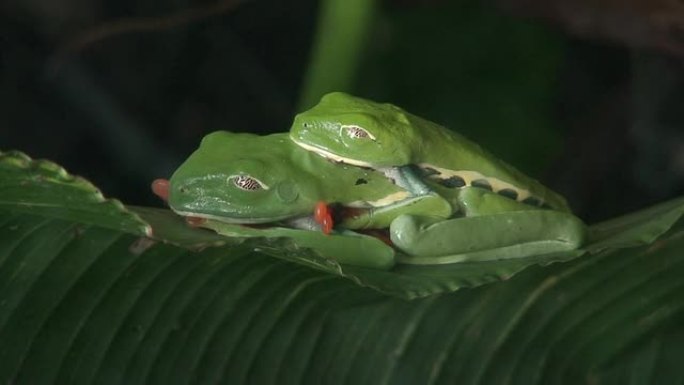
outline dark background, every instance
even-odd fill
[[[324,4],[340,4],[340,0],[304,1],[250,0],[241,1],[63,0],[7,0],[0,2],[0,150],[18,149],[36,158],[48,158],[97,184],[105,194],[134,205],[162,205],[149,191],[150,180],[168,176],[198,144],[204,134],[219,129],[265,133],[288,130],[294,113],[310,106],[311,96],[334,88],[381,101],[388,101],[465,134],[506,160],[565,195],[580,217],[592,222],[634,210],[684,193],[684,7],[682,0],[575,1],[569,0],[429,1],[352,1],[348,4],[373,4],[375,9],[368,21],[352,18],[340,12],[335,24],[320,18]],[[360,54],[337,57],[321,68],[311,52],[322,28],[338,24],[363,32]],[[327,75],[351,66],[354,74],[342,83],[320,81],[314,85],[304,81],[314,70]],[[345,45],[344,39],[321,41],[327,48]]]

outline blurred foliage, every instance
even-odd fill
[[[168,176],[207,132],[223,129],[264,133],[287,130],[294,113],[326,90],[343,88],[369,98],[392,102],[425,117],[461,131],[495,153],[566,195],[581,217],[594,222],[684,193],[683,74],[680,60],[670,48],[655,52],[663,44],[629,44],[628,37],[614,38],[624,46],[564,36],[567,24],[584,14],[621,11],[617,5],[599,7],[583,1],[561,15],[563,0],[555,0],[551,9],[538,0],[463,1],[357,1],[362,10],[333,11],[344,1],[200,1],[180,0],[162,4],[150,1],[9,0],[0,4],[0,112],[4,121],[0,136],[1,149],[19,148],[37,157],[53,159],[97,183],[108,194],[136,204],[158,204],[147,187],[152,178]],[[144,27],[114,34],[73,49],[73,44],[121,20]],[[660,15],[671,6],[662,1],[651,4],[647,15]],[[635,28],[650,21],[630,11]],[[616,20],[602,13],[595,22]],[[197,18],[198,10],[216,9]],[[578,34],[587,39],[595,37],[586,31]],[[625,4],[638,10],[637,0]]]
[[[552,121],[552,95],[556,90],[558,69],[563,51],[564,41],[558,34],[534,24],[512,19],[474,2],[461,1],[438,7],[422,7],[418,9],[395,9],[384,15],[384,23],[391,31],[384,47],[376,46],[374,62],[369,64],[373,71],[360,73],[359,89],[373,98],[392,101],[419,115],[431,119],[466,135],[501,157],[533,175],[541,175],[560,149],[561,135],[559,123]]]
[[[341,91],[352,92],[360,62],[366,52],[367,40],[371,28],[375,21],[375,0],[322,0],[316,35],[311,50],[311,58],[305,76],[301,92],[300,101],[298,106],[299,110],[305,110],[314,106],[325,93],[333,91]]]

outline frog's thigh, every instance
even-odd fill
[[[472,260],[491,260],[515,258],[578,249],[585,239],[585,226],[579,219],[569,214],[550,210],[528,210],[493,214],[438,221],[429,217],[402,215],[391,224],[390,235],[395,246],[410,256],[404,263],[434,264],[449,263]]]
[[[513,200],[490,191],[475,187],[466,187],[460,189],[455,192],[455,198],[457,206],[463,215],[467,217],[506,212],[520,211],[539,210],[539,208]]]

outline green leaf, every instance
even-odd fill
[[[97,188],[83,178],[70,175],[60,166],[46,160],[33,160],[19,151],[5,152],[0,151],[0,209],[10,209],[30,213],[38,213],[47,217],[71,220],[142,235],[150,234],[151,228],[135,214],[125,209],[120,201],[113,199],[105,199]]]
[[[244,246],[207,247],[202,253],[154,242],[140,247],[141,238],[107,229],[7,211],[0,214],[0,381],[10,383],[263,383],[267,384],[336,383],[576,383],[590,377],[640,378],[641,372],[628,377],[622,356],[630,363],[653,349],[653,345],[666,343],[668,333],[680,333],[684,306],[684,235],[681,224],[660,239],[657,247],[644,246],[599,254],[545,267],[531,267],[510,280],[469,290],[411,301],[385,296],[338,277],[264,255]],[[675,372],[683,344],[670,346],[657,363],[665,371]],[[647,375],[642,384],[655,380]]]
[[[529,266],[567,261],[581,256],[588,252],[593,253],[606,250],[650,244],[671,227],[684,213],[684,199],[677,199],[657,206],[592,226],[589,230],[589,243],[581,250],[535,256],[527,258],[439,265],[408,265],[400,264],[388,271],[345,265],[323,257],[314,250],[304,249],[291,239],[277,238],[252,238],[246,239],[222,237],[208,231],[190,228],[179,218],[166,210],[143,208],[135,208],[136,212],[153,224],[155,237],[164,241],[191,248],[201,248],[211,245],[242,244],[274,257],[300,264],[350,279],[358,284],[389,294],[410,299],[459,290],[466,287],[474,287],[510,278]]]
[[[312,268],[308,260],[321,257],[285,239],[229,239],[204,230],[189,228],[166,210],[135,208],[134,212],[83,194],[83,204],[59,208],[60,194],[72,196],[89,190],[61,180],[21,184],[21,172],[9,171],[5,160],[0,177],[0,308],[0,384],[82,383],[171,384],[177,383],[340,384],[417,383],[424,384],[487,384],[628,383],[681,382],[682,324],[684,320],[684,232],[680,200],[593,227],[591,253],[564,263],[531,266],[503,281],[498,280],[511,269],[504,260],[487,285],[409,301],[382,293],[424,295],[438,272],[391,271],[377,275],[345,266],[340,274]],[[111,225],[122,218],[135,218],[132,225]],[[35,165],[21,164],[24,173],[35,175]],[[153,240],[136,231],[149,225]],[[457,274],[456,270],[442,269],[442,275]],[[465,264],[462,279],[472,273]],[[21,196],[31,199],[9,203]]]
[[[651,208],[606,221],[592,226],[590,234],[590,244],[587,249],[595,251],[612,248],[629,247],[651,243],[668,230],[677,221],[684,215],[684,197],[659,204]]]

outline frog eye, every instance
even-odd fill
[[[369,133],[366,129],[355,125],[342,125],[341,128],[350,137],[354,139],[368,139],[375,140],[375,137]]]
[[[248,191],[267,190],[268,188],[266,185],[257,179],[252,177],[248,175],[237,175],[229,177],[229,178],[236,187],[243,190]]]

